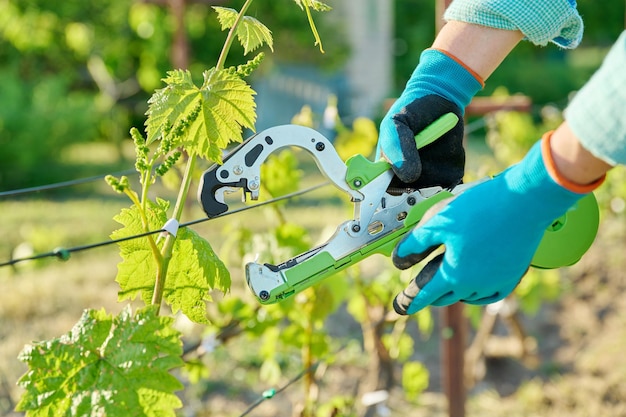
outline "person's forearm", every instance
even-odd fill
[[[433,43],[432,47],[446,52],[455,57],[484,80],[488,78],[510,52],[523,38],[523,34],[519,31],[503,30],[457,21],[449,21],[441,30]]]
[[[522,32],[497,29],[458,21],[450,21],[441,30],[433,43],[432,48],[442,50],[455,57],[484,80],[488,78],[523,37]],[[613,166],[596,157],[584,148],[566,121],[551,135],[550,146],[555,178],[569,188],[591,184],[600,179]]]
[[[596,157],[584,148],[580,143],[578,139],[569,126],[567,122],[563,122],[559,127],[552,135],[550,142],[550,148],[554,167],[558,172],[555,174],[576,185],[585,185],[592,184],[602,178],[606,172],[610,170],[612,166],[604,161]]]

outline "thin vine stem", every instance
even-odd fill
[[[154,161],[150,161],[152,162],[147,166],[146,170],[142,173],[141,178],[142,191],[141,198],[141,206],[142,210],[146,211],[146,206],[148,199],[148,193],[150,186],[151,179],[153,166]]]
[[[160,265],[157,269],[157,275],[153,294],[152,303],[159,309],[162,302],[164,288],[168,269],[171,258],[176,237],[172,234],[168,234],[161,252],[161,260]],[[190,154],[188,160],[174,210],[174,217],[180,224],[185,202],[187,198],[196,161],[196,155]]]
[[[309,24],[314,36],[316,46],[319,46],[320,50],[321,53],[325,53],[322,46],[321,37],[320,37],[311,14],[310,8],[307,2],[302,2],[303,5],[306,13]]]

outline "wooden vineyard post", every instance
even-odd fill
[[[448,415],[451,417],[465,417],[466,390],[464,379],[464,360],[466,340],[467,326],[463,313],[464,307],[463,303],[456,303],[441,309],[441,329],[442,345],[441,364],[442,370],[443,386],[448,402]]]

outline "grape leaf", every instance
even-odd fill
[[[146,114],[148,117],[145,123],[147,134],[147,143],[148,145],[158,139],[163,135],[165,130],[172,127],[175,120],[188,109],[190,102],[198,96],[198,90],[192,79],[191,73],[187,70],[168,71],[166,79],[161,80],[167,84],[165,88],[156,90],[152,97],[148,100],[149,108]]]
[[[254,123],[256,119],[256,106],[254,100],[255,92],[246,82],[236,75],[224,70],[213,69],[203,72],[204,80],[201,90],[202,99],[201,116],[190,128],[189,138],[195,143],[198,154],[210,158],[215,161],[221,162],[221,149],[225,148],[230,141],[242,142],[242,127],[254,130]]]
[[[181,311],[194,322],[207,323],[205,302],[211,301],[210,291],[213,289],[228,292],[231,283],[229,273],[222,261],[217,257],[209,243],[189,228],[181,228],[178,232],[168,267],[168,272],[163,294],[165,301],[170,304],[174,312]],[[120,284],[119,299],[133,299],[139,296],[147,304],[151,303],[157,270],[157,266],[147,237],[118,242],[123,262],[118,264],[118,274],[116,280]],[[112,232],[111,238],[117,239],[135,235],[144,232],[139,211],[134,205],[131,209],[124,209],[114,219],[125,227]],[[149,205],[147,215],[150,230],[159,230],[167,219],[166,211],[169,203],[160,200]]]
[[[237,37],[244,50],[244,56],[266,43],[273,52],[273,39],[270,30],[263,24],[255,18],[248,16],[244,16],[236,30]],[[213,8],[217,13],[222,30],[230,29],[235,24],[238,14],[236,10],[229,8],[214,6]]]
[[[169,266],[168,275],[164,291],[164,298],[171,306],[174,313],[180,310],[191,320],[200,323],[207,323],[205,301],[213,301],[207,289],[216,289],[224,293],[229,290],[231,283],[229,272],[223,263],[217,256],[208,242],[193,231],[187,228],[180,230],[174,247],[173,257]]]
[[[167,137],[172,139],[173,146],[184,146],[188,152],[216,162],[221,162],[221,151],[232,141],[242,142],[242,128],[254,129],[256,117],[254,97],[255,93],[249,85],[235,73],[214,68],[203,72],[204,81],[201,87],[197,87],[193,82],[189,71],[177,70],[168,72],[168,76],[163,80],[168,86],[156,91],[150,99],[146,122],[147,142],[149,144],[160,138]]]
[[[19,411],[26,411],[28,416],[68,416],[72,415],[91,416],[175,416],[174,409],[180,408],[182,404],[174,392],[183,388],[182,384],[168,372],[172,369],[182,366],[182,345],[179,333],[171,327],[174,319],[157,315],[155,307],[151,306],[137,311],[134,316],[129,306],[116,317],[109,315],[103,310],[86,310],[77,324],[66,334],[59,338],[26,346],[19,356],[20,360],[28,364],[29,370],[17,383],[26,390],[17,406]]]

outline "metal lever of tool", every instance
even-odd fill
[[[234,191],[239,188],[243,190],[244,200],[248,194],[252,200],[258,199],[261,181],[260,174],[260,168],[262,164],[270,154],[281,148],[293,146],[301,148],[312,155],[322,174],[332,182],[336,187],[349,194],[354,201],[359,201],[363,199],[362,194],[348,186],[345,180],[346,174],[346,165],[340,158],[329,140],[315,130],[307,127],[295,125],[283,125],[267,129],[251,137],[225,157],[222,165],[216,165],[205,171],[201,178],[198,193],[198,198],[204,210],[209,217],[214,217],[224,213],[229,209],[224,200],[224,193]]]

